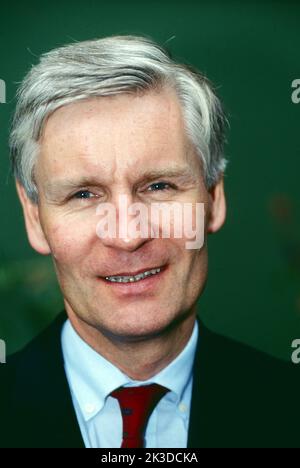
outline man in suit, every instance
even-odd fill
[[[284,437],[286,420],[278,402],[281,383],[289,373],[286,365],[260,353],[209,332],[196,316],[196,302],[204,289],[207,276],[207,237],[222,227],[226,214],[223,178],[226,162],[223,152],[225,119],[220,102],[210,82],[200,73],[172,60],[165,51],[149,39],[131,36],[114,37],[76,43],[48,52],[22,82],[10,140],[12,162],[30,244],[39,254],[51,255],[64,299],[65,310],[48,329],[2,367],[2,446],[21,447],[221,447],[290,445],[290,437]],[[157,204],[162,208],[162,217],[147,216]],[[178,221],[184,224],[179,236],[175,232]],[[164,236],[163,224],[167,217],[169,230]],[[142,217],[135,218],[137,206]],[[127,203],[125,211],[119,200]]]

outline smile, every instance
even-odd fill
[[[153,268],[155,269],[148,270],[139,274],[130,276],[107,276],[106,275],[105,280],[112,282],[127,283],[132,283],[137,282],[151,276],[158,274],[161,270],[161,268]]]

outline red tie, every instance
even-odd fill
[[[147,423],[152,412],[155,407],[160,400],[169,390],[161,385],[155,384],[136,387],[121,387],[111,393],[112,397],[116,398],[119,402],[123,420],[123,439],[121,448],[142,448],[144,445],[144,435]]]

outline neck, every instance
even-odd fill
[[[132,379],[142,381],[147,380],[155,375],[159,372],[175,359],[185,347],[192,333],[196,317],[196,311],[194,307],[185,318],[154,337],[144,337],[143,340],[134,342],[130,341],[118,340],[117,337],[109,337],[98,329],[81,320],[73,311],[67,310],[70,321],[73,327],[80,337],[99,354],[109,361]]]

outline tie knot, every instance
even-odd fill
[[[119,402],[123,420],[123,439],[122,448],[127,447],[143,447],[143,441],[145,429],[150,416],[155,407],[163,396],[170,390],[158,384],[152,384],[135,387],[121,387],[111,393],[112,397],[116,398]]]

